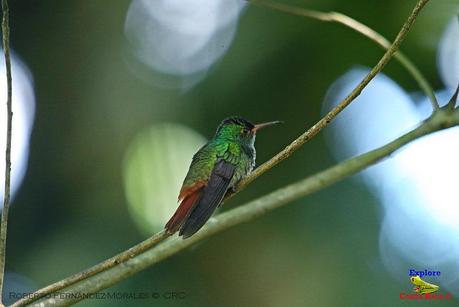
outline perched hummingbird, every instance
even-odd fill
[[[238,182],[250,173],[255,165],[256,152],[254,145],[256,133],[259,129],[280,123],[276,121],[253,125],[250,121],[239,117],[230,117],[223,120],[217,129],[214,137],[200,149],[193,157],[192,162],[184,181],[178,197],[180,204],[177,210],[164,227],[169,234],[179,231],[179,235],[188,238],[199,230],[211,216],[223,199],[227,192],[233,192]]]

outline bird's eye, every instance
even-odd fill
[[[245,128],[243,128],[242,131],[243,134],[247,134],[251,131],[249,129]]]

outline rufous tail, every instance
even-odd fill
[[[166,231],[170,234],[172,234],[178,231],[184,223],[200,199],[202,194],[202,189],[197,189],[187,194],[181,201],[179,206],[174,214],[165,226]]]

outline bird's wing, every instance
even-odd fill
[[[185,222],[181,228],[179,234],[186,238],[197,232],[206,222],[210,217],[222,200],[228,188],[235,171],[235,165],[232,164],[222,159],[218,159],[211,173],[208,183],[201,191],[200,199],[191,211]]]
[[[192,209],[196,206],[201,197],[203,190],[207,183],[214,165],[208,165],[213,162],[209,158],[211,155],[208,144],[205,144],[193,157],[189,170],[186,176],[182,187],[180,191],[178,199],[181,203],[174,214],[164,227],[169,234],[172,234],[179,230],[180,228],[191,213]]]

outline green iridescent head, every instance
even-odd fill
[[[244,143],[249,145],[253,145],[255,140],[256,133],[259,129],[276,124],[281,123],[278,121],[276,121],[259,124],[254,124],[247,120],[240,117],[235,116],[226,118],[222,121],[217,130],[215,137],[220,139],[224,139],[230,141],[236,141]]]

